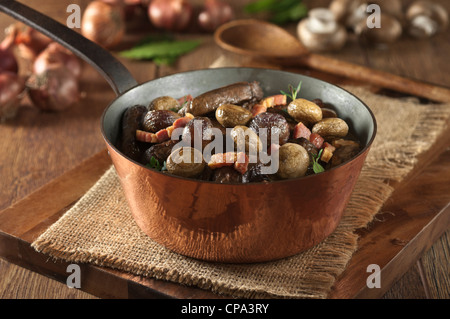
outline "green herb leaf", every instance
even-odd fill
[[[150,43],[165,41],[173,41],[175,40],[173,35],[169,33],[156,33],[158,34],[153,34],[146,37],[138,42],[135,46],[136,47],[149,44]]]
[[[325,171],[325,168],[324,170],[323,166],[316,162],[314,162],[313,167],[313,171],[317,174]]]
[[[246,5],[243,10],[247,13],[256,13],[265,11],[269,11],[273,10],[277,3],[277,0],[258,0],[260,1],[255,1]]]
[[[258,0],[248,4],[244,8],[245,13],[267,13],[271,16],[270,21],[279,24],[284,24],[290,22],[297,22],[301,19],[307,16],[308,11],[307,6],[303,4],[301,0]]]
[[[307,7],[303,4],[301,3],[297,3],[296,5],[288,9],[289,10],[279,12],[274,14],[274,15],[271,19],[272,22],[279,25],[288,23],[289,22],[294,22],[298,21],[307,16],[308,12],[308,11]]]
[[[161,171],[163,167],[161,165],[158,160],[154,157],[152,156],[149,163],[146,166],[146,167],[158,170],[159,171]],[[165,163],[164,161],[164,165],[165,167]]]
[[[160,65],[164,64],[169,65],[174,63],[178,57],[195,49],[202,43],[198,40],[176,40],[165,38],[161,38],[161,40],[150,38],[142,41],[140,43],[131,49],[120,52],[120,55],[126,58],[141,60],[153,60],[156,64]]]
[[[322,148],[317,155],[315,155],[311,153],[312,157],[312,166],[314,173],[316,173],[317,174],[325,171],[324,167],[319,163],[318,162],[322,154],[323,150]]]
[[[282,90],[280,90],[280,93],[288,97],[293,101],[297,98],[297,96],[301,89],[302,82],[299,82],[299,83],[296,89],[290,84],[288,86],[289,93],[287,93]]]

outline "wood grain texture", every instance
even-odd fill
[[[98,298],[79,289],[70,289],[64,284],[46,277],[37,273],[18,266],[0,259],[0,271],[4,279],[0,281],[0,299],[74,299],[98,299]],[[17,282],[27,282],[27,285],[18,285]]]
[[[424,168],[421,174],[414,175],[397,186],[393,194],[381,210],[381,214],[370,224],[368,228],[360,231],[359,248],[334,286],[331,295],[347,298],[355,294],[360,298],[379,298],[390,289],[389,284],[382,284],[396,282],[416,261],[448,228],[450,221],[449,207],[450,195],[433,196],[433,189],[448,188],[448,182],[450,178],[450,149],[432,162],[434,163],[445,163],[445,167],[429,165]],[[375,264],[381,266],[381,289],[369,289],[364,283],[368,276],[364,265]],[[359,287],[364,287],[359,291],[355,291],[354,281],[360,281]],[[429,219],[432,211],[440,212],[433,216],[434,222],[430,223]],[[412,200],[422,197],[421,201]],[[388,257],[395,255],[393,259]]]
[[[114,94],[103,79],[88,65],[84,70],[82,86],[86,94],[80,105],[64,113],[46,114],[24,105],[16,119],[0,126],[0,176],[0,211],[17,202],[104,148],[103,142],[99,131],[99,117],[110,99],[114,98]],[[428,41],[418,41],[411,39],[406,39],[388,48],[367,47],[352,41],[341,51],[329,55],[336,58],[376,68],[396,74],[411,77],[440,85],[450,85],[448,57],[450,50],[450,32]],[[448,298],[449,282],[449,236],[448,231],[421,259],[422,276],[416,263],[385,295],[384,298]],[[52,279],[38,275],[31,271],[0,260],[0,298],[92,298],[92,295],[70,289]],[[157,68],[153,63],[124,61],[139,83],[159,76],[199,68],[205,68],[218,58],[222,53],[207,35],[201,35],[205,42],[199,50],[180,59],[174,66]],[[40,0],[26,3],[64,22],[66,3],[79,3],[83,9],[90,0],[78,0],[51,2]],[[195,298],[203,295],[201,292],[186,292],[174,285],[166,292]],[[329,4],[329,0],[308,0],[307,3],[313,6],[323,6]],[[1,14],[0,25],[1,30],[13,21]],[[134,282],[144,281],[157,287],[161,286],[161,282],[138,278],[133,278]],[[131,283],[125,296],[132,295],[139,296],[135,286]],[[127,38],[125,45],[130,45],[141,34],[135,33]],[[449,1],[439,0],[438,2],[450,9]],[[240,6],[251,0],[239,1],[230,2]],[[426,280],[428,297],[422,281]],[[315,71],[304,70],[310,75]]]
[[[407,272],[393,285],[389,291],[384,294],[383,299],[423,299],[427,297],[426,290],[422,284],[420,274],[416,266],[413,266],[411,270]],[[412,286],[415,289],[411,289]]]
[[[450,231],[447,231],[441,238],[420,260],[423,268],[423,276],[426,283],[429,294],[429,298],[434,299],[450,299],[450,282],[449,278],[450,270]]]
[[[391,286],[437,238],[450,223],[449,204],[450,194],[444,193],[442,197],[436,195],[435,189],[441,189],[450,178],[450,170],[439,167],[439,163],[450,165],[450,150],[437,157],[428,166],[424,167],[422,174],[414,174],[412,178],[395,192],[390,203],[386,205],[386,217],[381,216],[367,229],[361,231],[360,248],[354,255],[348,267],[338,280],[330,296],[334,298],[367,297],[373,298],[378,297]],[[69,193],[73,186],[70,182],[74,179],[84,181],[77,193],[82,194],[97,181],[99,177],[111,164],[107,153],[102,151],[8,209],[0,212],[0,218],[5,219],[7,215],[30,216],[30,226],[24,217],[22,226],[0,224],[0,255],[12,262],[65,283],[67,262],[50,262],[47,256],[37,253],[29,244],[54,221],[64,214],[73,203],[72,199],[61,200],[58,210],[48,209],[49,202],[35,210],[32,204],[35,198],[52,198],[52,191],[58,183],[60,193]],[[221,297],[204,290],[147,278],[143,278],[107,268],[100,268],[90,264],[82,264],[82,289],[97,296],[105,298],[135,298],[139,297],[160,298],[216,298]],[[382,289],[369,290],[365,285],[367,274],[364,267],[372,262],[381,266]],[[50,210],[55,212],[39,222],[34,220],[34,215],[48,214]],[[417,201],[417,196],[410,195],[422,193],[422,199]],[[434,203],[425,209],[422,203]],[[7,233],[15,231],[16,237]]]

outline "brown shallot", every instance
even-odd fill
[[[205,30],[212,32],[218,27],[234,18],[234,13],[232,8],[229,4],[224,1],[218,0],[206,0],[205,2],[203,11],[199,13],[198,20],[199,25]]]
[[[14,39],[14,35],[15,34],[11,33],[7,35],[7,36],[0,44],[0,72],[8,71],[11,72],[17,73],[18,71],[18,64],[15,56],[13,52]]]
[[[9,29],[16,33],[15,38],[15,42],[22,58],[32,61],[53,41],[51,39],[40,32],[28,26],[21,27],[20,25],[12,25]]]
[[[122,6],[103,2],[101,1],[92,1],[86,8],[81,21],[81,32],[83,36],[107,49],[117,46],[122,40],[124,36],[126,27],[125,24]]]
[[[81,63],[77,57],[70,51],[58,43],[54,42],[49,44],[46,49],[41,52],[36,59],[33,64],[33,73],[38,74],[42,73],[48,69],[52,67],[60,65],[65,67],[71,71],[78,79],[81,75]]]
[[[48,68],[44,72],[37,74],[32,74],[27,80],[26,84],[30,98],[35,106],[44,111],[61,111],[70,107],[79,101],[80,96],[78,80],[71,71],[64,67],[59,65]]]
[[[150,20],[152,24],[158,28],[167,30],[172,31],[181,31],[187,28],[191,20],[193,13],[193,7],[188,1],[184,0],[152,0],[148,7],[148,15]]]
[[[19,77],[16,73],[12,72],[5,71],[5,72],[0,73],[0,123],[8,119],[12,118],[16,115],[21,98],[24,91],[25,87],[23,79]]]

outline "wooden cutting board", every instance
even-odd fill
[[[343,274],[337,280],[329,296],[331,298],[379,298],[415,263],[450,226],[450,126],[430,150],[421,156],[416,167],[403,182],[395,186],[395,191],[382,210],[387,213],[380,215],[368,228],[360,231],[359,249],[353,256]],[[80,199],[97,181],[112,164],[106,150],[93,156],[10,207],[0,212],[0,257],[8,261],[59,281],[65,284],[69,274],[66,270],[69,263],[50,260],[48,256],[38,253],[31,247],[31,243]],[[206,290],[138,276],[89,264],[82,264],[81,269],[82,277],[81,290],[102,298],[222,298]],[[312,70],[290,69],[290,71],[301,73],[340,85],[356,85],[351,81]],[[370,264],[380,265],[381,288],[367,288],[366,281],[369,275],[366,268]],[[248,65],[260,67],[265,65]]]
[[[395,191],[382,210],[385,214],[380,215],[368,228],[360,231],[359,249],[354,255],[344,273],[339,277],[330,294],[330,298],[380,298],[450,226],[450,127],[428,153],[421,156],[415,169],[403,182],[395,186]],[[111,162],[106,149],[46,185],[14,205],[0,212],[0,257],[41,274],[65,283],[69,274],[66,271],[68,263],[49,260],[48,256],[38,253],[30,246],[33,241],[70,208],[88,191],[110,166]],[[81,290],[103,298],[150,298],[160,297],[183,298],[220,298],[220,296],[204,290],[137,276],[84,263],[81,267],[82,277]],[[366,267],[370,264],[380,265],[381,288],[367,288],[366,281],[369,275]]]

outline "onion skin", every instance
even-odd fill
[[[10,72],[17,73],[18,71],[18,65],[17,60],[12,50],[14,43],[15,34],[10,33],[2,42],[0,45],[0,73],[5,71]]]
[[[92,1],[86,8],[81,21],[81,32],[83,36],[105,48],[108,49],[115,47],[122,41],[125,33],[125,22],[122,7],[99,1]]]
[[[5,72],[0,73],[0,123],[6,120],[14,117],[17,113],[18,108],[25,88],[25,84],[22,78],[20,78],[17,74],[13,72],[9,72],[5,71]]]
[[[198,15],[198,22],[201,27],[205,30],[211,32],[221,25],[233,19],[234,17],[234,13],[232,7],[227,3],[223,1],[217,0],[205,0],[204,10]]]
[[[124,4],[124,0],[100,0],[100,1],[111,5],[118,6],[123,6]]]
[[[184,30],[188,27],[192,17],[193,13],[193,9],[192,5],[188,2],[184,0],[152,0],[148,7],[148,15],[151,22],[155,27],[166,30],[179,32]]]
[[[64,67],[60,66],[54,66],[39,74],[32,74],[28,79],[26,83],[29,96],[35,106],[44,111],[62,111],[70,107],[79,101],[80,97],[79,86],[78,81],[71,71]]]
[[[71,51],[65,48],[61,45],[55,42],[49,44],[45,50],[41,52],[34,62],[33,65],[33,73],[38,74],[45,72],[49,68],[60,65],[65,67],[71,71],[75,76],[76,78],[80,78],[82,70],[81,62],[79,60]]]
[[[30,27],[26,26],[23,28],[13,25],[12,27],[16,31],[12,31],[17,33],[15,37],[15,43],[18,47],[22,57],[31,61],[32,61],[53,41],[49,38],[38,31]]]

